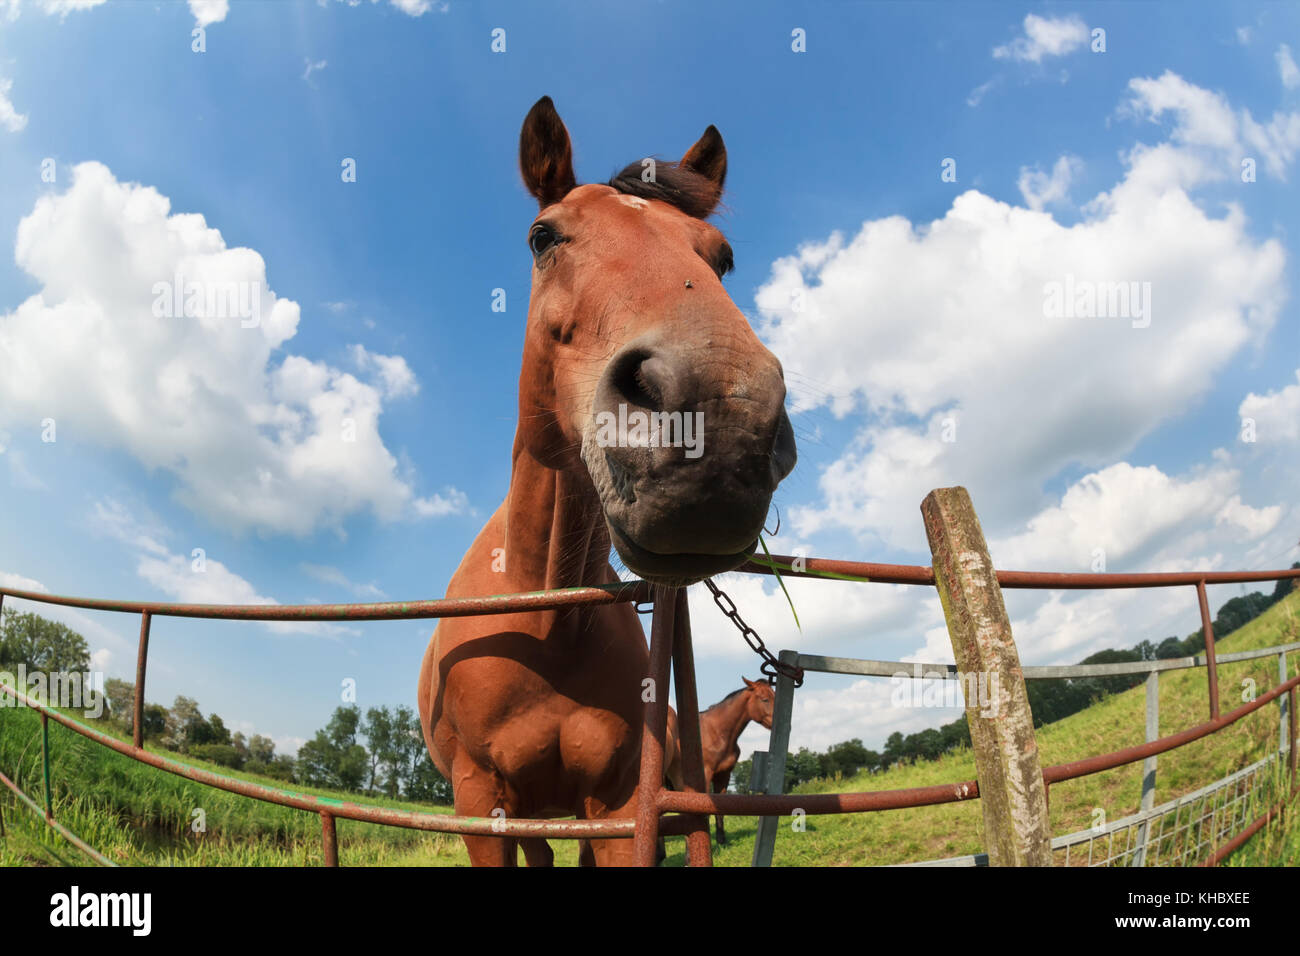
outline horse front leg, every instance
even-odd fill
[[[502,813],[492,811],[504,811],[506,820],[513,816],[514,808],[508,801],[504,782],[496,771],[479,766],[461,749],[456,755],[452,766],[454,785],[454,807],[457,815],[491,818],[499,818]],[[512,838],[491,836],[463,835],[472,866],[517,866],[517,841]]]
[[[730,779],[730,771],[723,771],[714,775],[712,782],[712,790],[714,794],[726,792]],[[727,845],[724,826],[724,819],[722,813],[717,813],[716,818],[717,840],[719,846]]]

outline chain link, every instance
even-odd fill
[[[739,630],[742,637],[750,648],[764,660],[759,670],[766,677],[769,684],[774,684],[778,675],[784,675],[790,678],[796,688],[803,686],[804,669],[780,661],[768,650],[761,638],[740,616],[733,600],[710,579],[705,579],[703,583],[708,587],[717,605]]]

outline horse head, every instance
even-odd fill
[[[629,571],[658,584],[682,586],[737,567],[753,553],[775,488],[794,466],[796,453],[792,428],[784,408],[785,386],[781,365],[757,337],[721,282],[732,265],[732,252],[721,232],[706,220],[720,200],[728,163],[720,133],[712,125],[678,162],[634,162],[605,184],[576,184],[570,138],[549,97],[542,98],[527,115],[520,136],[520,166],[525,183],[541,207],[527,234],[534,266],[520,392],[520,421],[531,420],[526,450],[550,467],[585,470],[598,498],[610,540]]]
[[[750,720],[757,722],[770,731],[772,727],[774,708],[774,692],[770,684],[760,681],[752,681],[742,677],[747,689],[747,715]]]

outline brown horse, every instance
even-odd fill
[[[775,488],[796,462],[781,365],[760,342],[721,284],[733,258],[722,233],[705,221],[720,200],[727,163],[722,137],[712,125],[678,162],[632,163],[606,184],[576,185],[569,135],[548,97],[531,109],[521,131],[520,162],[524,182],[541,207],[527,234],[533,262],[531,299],[526,323],[512,474],[507,497],[476,538],[448,586],[449,598],[612,583],[611,543],[629,570],[656,584],[677,588],[736,567],[753,553]],[[475,816],[633,818],[649,649],[633,607],[620,604],[445,620],[436,629],[423,661],[418,693],[424,735],[433,760],[453,784],[456,813]],[[464,838],[473,864],[515,865],[516,840],[470,835]],[[631,840],[592,840],[579,851],[583,864],[627,864],[633,856]],[[553,862],[546,840],[520,839],[529,866]]]
[[[739,759],[740,751],[737,741],[747,725],[753,720],[770,730],[772,726],[774,703],[774,690],[765,682],[755,682],[742,677],[745,686],[733,692],[721,701],[700,714],[700,728],[705,780],[709,782],[713,793],[724,793],[729,786],[731,774]],[[673,755],[668,774],[674,789],[683,789],[683,776],[680,765],[680,752]],[[723,815],[716,816],[717,838],[719,845],[726,845]]]

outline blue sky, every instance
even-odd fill
[[[718,219],[737,255],[726,286],[788,370],[801,462],[776,496],[784,522],[776,550],[926,564],[919,504],[929,487],[969,486],[999,566],[1086,571],[1103,551],[1108,570],[1282,567],[1297,559],[1298,317],[1291,296],[1300,123],[1300,11],[1285,4],[556,4],[0,0],[0,581],[68,594],[148,599],[307,602],[439,597],[468,544],[506,491],[530,268],[525,235],[535,209],[515,170],[519,123],[539,95],[552,96],[574,139],[579,180],[598,181],[645,154],[676,158],[713,122],[729,147],[727,211]],[[406,621],[290,632],[261,625],[157,620],[151,647],[150,699],[189,695],[233,725],[293,745],[327,721],[344,678],[355,678],[361,705],[409,703],[431,624]],[[731,576],[725,585],[769,644],[883,659],[950,660],[937,602],[930,593],[799,581],[800,635],[772,582]],[[1042,664],[1195,629],[1195,604],[1185,592],[1141,595],[1009,595],[1023,658]],[[886,682],[812,677],[799,698],[793,740],[815,746],[936,725],[956,712],[891,709]],[[182,265],[207,277],[259,281],[270,318],[259,331],[158,325],[148,291]],[[1152,284],[1150,327],[1116,317],[1045,319],[1043,287],[1064,277]],[[729,624],[692,591],[703,701],[721,698],[757,669]],[[108,675],[130,675],[137,620],[124,616],[57,612],[85,633]],[[356,447],[321,441],[342,413],[360,422]],[[505,289],[507,311],[491,311],[493,289]],[[202,577],[190,570],[195,547],[207,556]],[[192,51],[195,24],[203,23],[205,52]]]

